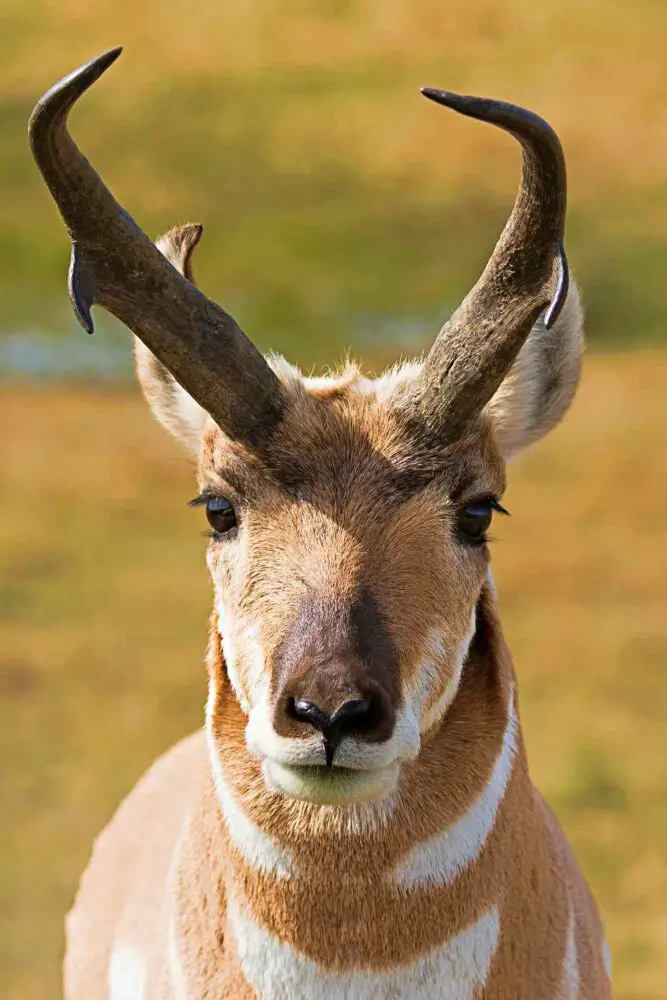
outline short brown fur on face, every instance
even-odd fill
[[[235,508],[239,526],[227,537],[212,540],[208,555],[223,651],[233,688],[250,722],[247,737],[253,751],[267,754],[266,732],[289,741],[314,736],[316,731],[296,713],[296,703],[315,705],[327,719],[346,703],[372,705],[367,725],[354,734],[367,742],[390,740],[393,729],[408,725],[397,752],[408,760],[418,749],[421,732],[438,721],[454,695],[487,565],[487,547],[468,544],[456,529],[461,506],[483,497],[501,498],[505,483],[504,461],[545,433],[562,417],[575,392],[581,360],[581,317],[576,286],[572,285],[560,317],[549,331],[540,319],[496,395],[462,438],[445,446],[433,433],[433,428],[406,414],[400,403],[420,375],[423,362],[402,365],[371,382],[349,363],[338,375],[310,380],[280,358],[268,358],[280,381],[285,402],[282,418],[260,445],[231,441],[143,346],[136,344],[140,382],[156,416],[198,456],[198,481],[203,497],[226,497]],[[157,244],[179,269],[184,269],[182,249],[171,232]]]
[[[272,697],[281,683],[281,651],[304,612],[326,604],[329,613],[321,615],[320,634],[309,637],[325,654],[327,642],[335,643],[362,594],[375,605],[388,645],[396,651],[390,677],[379,663],[377,669],[396,713],[404,704],[406,690],[415,685],[427,635],[439,630],[454,651],[464,636],[483,581],[487,562],[486,548],[465,542],[457,532],[457,514],[462,505],[481,497],[503,495],[504,467],[489,423],[481,420],[467,438],[439,451],[402,422],[362,381],[345,375],[338,383],[334,378],[328,391],[309,392],[301,381],[287,379],[291,404],[263,454],[232,443],[213,426],[205,434],[197,475],[202,493],[227,497],[236,508],[239,525],[232,538],[212,541],[208,559],[219,603],[225,604],[225,622],[253,623],[252,644],[244,646],[242,627],[234,641],[236,665],[247,704],[254,703],[250,663],[260,647]]]

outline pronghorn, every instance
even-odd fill
[[[200,1000],[206,998],[520,1000],[603,1000],[611,997],[609,956],[597,910],[556,820],[530,781],[520,727],[515,677],[497,614],[486,539],[493,512],[501,512],[506,461],[561,421],[579,379],[583,341],[579,299],[562,250],[567,183],[561,145],[547,122],[511,104],[425,89],[428,99],[511,132],[524,149],[521,185],[512,213],[480,279],[441,331],[425,359],[402,365],[371,381],[351,366],[328,378],[307,378],[280,358],[262,356],[229,315],[195,288],[190,261],[202,227],[190,225],[172,230],[154,246],[112,196],[67,133],[68,110],[120,55],[113,49],[59,82],[37,104],[29,125],[33,153],[73,239],[69,292],[77,318],[92,333],[91,304],[102,304],[135,332],[138,376],[154,415],[198,457],[198,498],[212,529],[207,559],[215,593],[208,648],[209,690],[204,727],[155,762],[99,838],[68,921],[64,989],[69,1000]]]

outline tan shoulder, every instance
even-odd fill
[[[142,910],[146,928],[150,928],[162,901],[162,891],[180,830],[208,772],[204,732],[199,731],[182,740],[157,759],[134,787],[95,842],[90,860],[81,880],[74,904],[66,919],[67,955],[64,971],[66,997],[82,995],[78,990],[93,982],[100,982],[102,991],[106,987],[110,957],[117,939],[123,932],[123,916],[132,908],[127,905],[138,896],[155,907],[155,915]]]

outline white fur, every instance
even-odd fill
[[[180,955],[179,943],[175,920],[173,917],[169,922],[167,933],[167,960],[170,984],[172,992],[172,1000],[189,1000],[189,993]]]
[[[608,979],[611,980],[612,976],[612,960],[611,951],[608,942],[605,940],[602,947],[602,956],[604,968]]]
[[[570,904],[565,952],[563,960],[562,977],[558,1000],[577,1000],[579,993],[579,974],[576,941],[576,925],[574,909]]]
[[[274,937],[252,919],[247,910],[232,898],[230,902],[230,924],[236,939],[238,953],[243,973],[262,1000],[399,1000],[473,1000],[486,982],[499,939],[500,921],[498,908],[494,907],[464,931],[411,964],[386,972],[366,971],[332,972],[321,968],[312,960]],[[348,956],[353,957],[353,941]]]
[[[107,977],[109,1000],[144,1000],[146,981],[146,963],[142,951],[134,945],[122,941],[115,944],[109,961]]]
[[[551,329],[546,329],[543,315],[538,319],[509,372],[486,407],[485,412],[492,422],[497,442],[506,462],[547,433],[561,421],[574,396],[580,376],[583,350],[583,317],[576,284],[571,280],[568,293],[562,312]]]
[[[372,386],[378,400],[382,404],[389,404],[392,398],[398,390],[415,379],[420,373],[424,363],[419,359],[396,364],[373,382]]]
[[[175,243],[170,237],[171,230],[158,238],[155,243],[156,248],[164,255],[180,274],[183,274],[182,261],[182,252],[179,245]]]
[[[362,376],[354,364],[347,366],[341,371],[322,376],[304,376],[297,367],[286,361],[282,356],[271,354],[266,359],[276,374],[286,383],[301,383],[306,390],[317,392],[350,382],[350,389],[365,396],[375,396],[380,404],[385,405],[389,403],[397,390],[415,379],[420,374],[424,362],[419,359],[397,363],[379,377],[372,379]]]
[[[281,367],[288,366],[291,378],[300,378],[306,390],[319,391],[345,383],[353,372],[354,377],[349,386],[352,390],[366,396],[374,396],[381,405],[389,404],[396,391],[417,377],[423,366],[423,361],[419,359],[397,363],[379,377],[372,379],[362,376],[352,364],[341,372],[319,377],[305,377],[297,370],[282,359]]]
[[[135,337],[134,346],[137,372],[144,394],[154,416],[169,432],[183,443],[192,455],[197,456],[200,450],[202,434],[207,423],[210,419],[206,412],[166,371],[143,343]],[[156,370],[161,373],[158,377]]]
[[[292,872],[292,861],[288,853],[281,849],[247,816],[224,777],[223,768],[212,731],[212,716],[217,695],[215,681],[211,679],[206,714],[206,734],[209,756],[217,794],[223,816],[225,820],[231,841],[242,856],[250,868],[266,874],[272,874],[280,878],[288,878]]]
[[[288,385],[293,384],[300,385],[304,384],[307,380],[303,375],[298,367],[287,360],[284,356],[274,352],[269,352],[265,357],[266,362],[282,382]]]
[[[227,612],[226,606],[222,600],[217,600],[216,607],[218,622],[218,632],[227,674],[239,704],[246,715],[250,712],[250,706],[238,667],[238,659],[233,622]]]
[[[418,755],[421,745],[418,719],[412,705],[407,704],[398,716],[391,738],[383,743],[370,744],[352,737],[345,737],[336,752],[335,765],[354,769],[372,771],[385,768],[395,763],[414,759]],[[261,759],[267,758],[280,764],[290,766],[313,766],[325,764],[324,743],[319,735],[294,738],[280,736],[273,727],[268,696],[252,707],[246,729],[246,742],[249,750]]]
[[[412,889],[428,884],[441,886],[452,882],[461,872],[478,858],[492,830],[512,772],[515,754],[518,724],[512,694],[509,701],[507,719],[501,749],[487,784],[470,808],[452,827],[411,849],[396,870],[397,881],[403,888]]]
[[[442,667],[447,661],[451,646],[445,633],[437,629],[432,630],[428,636],[424,645],[424,658],[418,669],[418,686],[415,698],[415,710],[420,718],[420,730],[422,734],[426,732],[442,718],[453,701],[458,690],[464,666],[476,628],[476,608],[473,607],[468,631],[457,648],[453,671],[443,690],[434,697],[435,691],[442,674]]]
[[[236,620],[229,614],[223,599],[219,595],[215,605],[218,618],[218,629],[227,673],[240,705],[246,715],[250,714],[252,704],[269,699],[269,694],[264,655],[258,636],[258,630],[255,623],[246,623]],[[241,674],[239,649],[243,649],[243,675]]]

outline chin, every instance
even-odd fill
[[[378,802],[390,797],[397,787],[400,763],[396,761],[385,767],[370,771],[364,771],[342,767],[304,766],[286,765],[267,758],[262,765],[264,780],[270,790],[295,799],[319,805],[350,805],[367,802]]]

